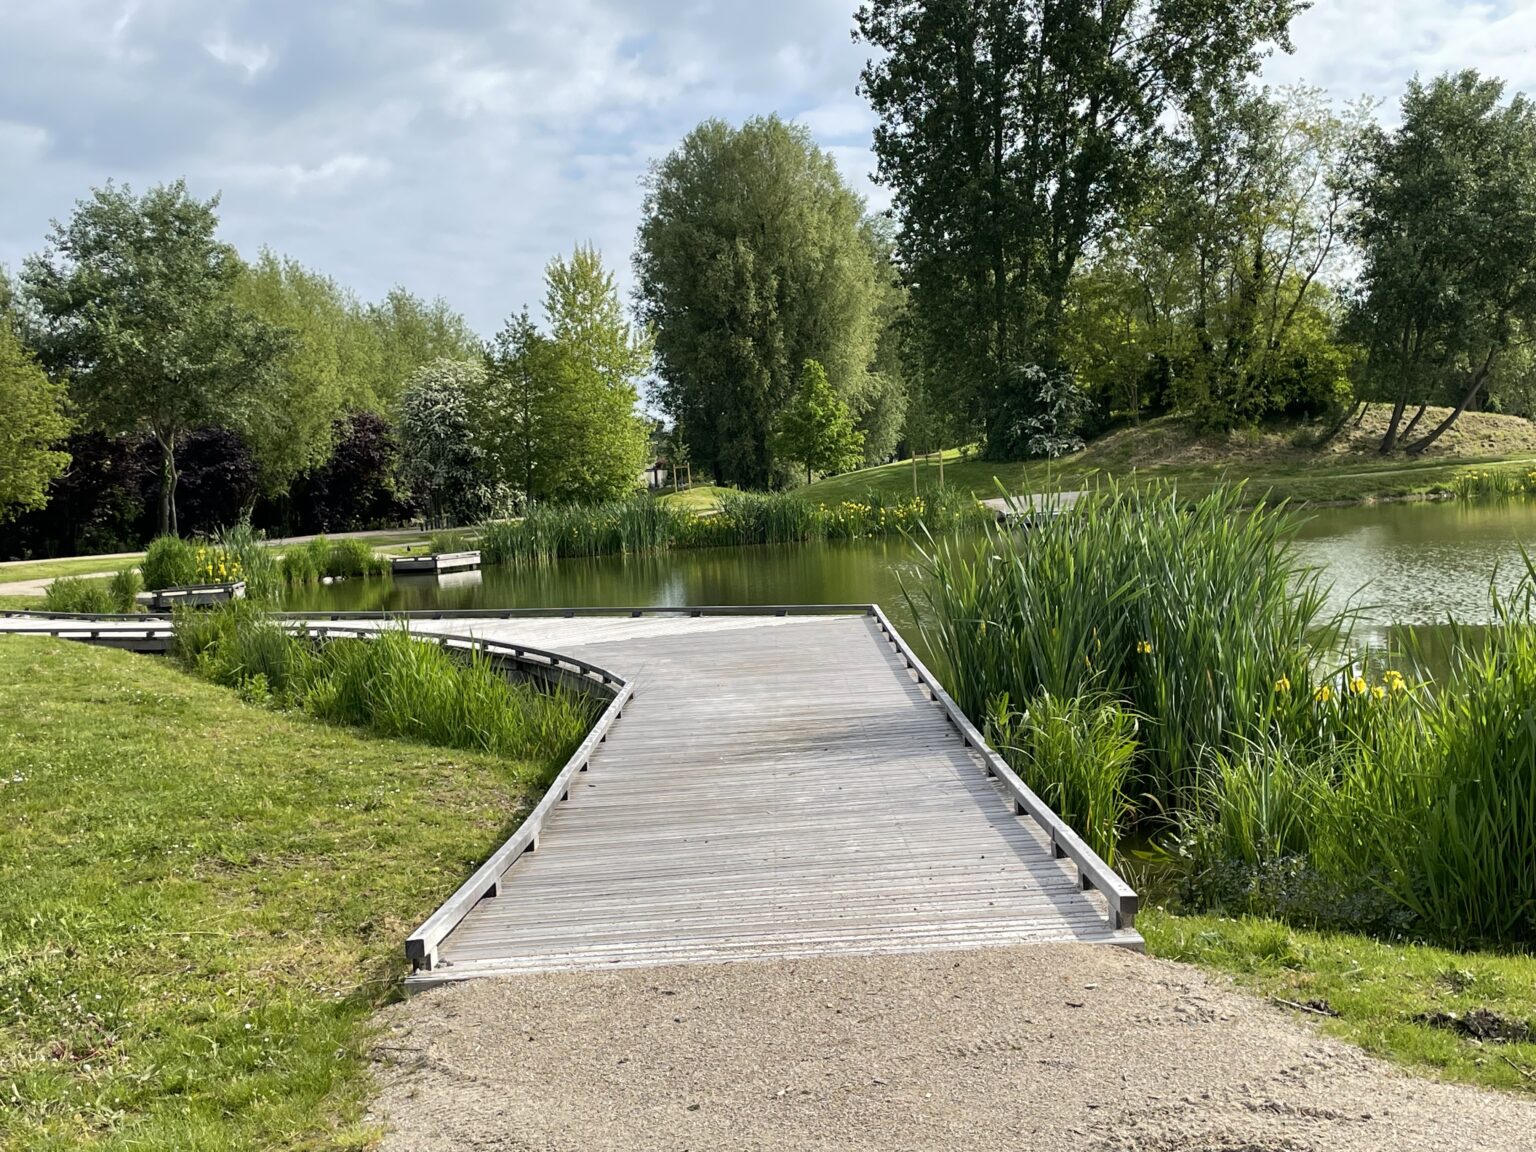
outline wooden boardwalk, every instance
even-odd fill
[[[1001,761],[873,609],[860,615],[609,615],[474,617],[419,613],[411,626],[457,645],[472,637],[501,643],[501,658],[600,687],[614,702],[570,765],[540,809],[542,825],[528,823],[406,943],[416,963],[410,989],[485,975],[838,954],[869,954],[1070,940],[1143,947],[1132,926],[1136,897]],[[150,652],[169,646],[168,621],[0,619],[0,631],[43,631]],[[306,620],[313,629],[368,630],[379,624],[348,619]],[[522,851],[537,830],[537,850]],[[609,672],[628,683],[610,688]]]
[[[1005,797],[869,616],[424,621],[421,627],[534,645],[579,657],[629,678],[636,694],[562,804],[545,823],[537,851],[519,858],[494,897],[480,900],[442,944],[434,967],[410,978],[414,987],[480,975],[827,954],[888,952],[1061,940],[1102,941],[1140,948],[1139,934],[1112,926],[1101,897],[1081,889],[1074,865],[1055,858],[1046,835]]]

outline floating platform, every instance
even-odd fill
[[[422,574],[433,575],[477,569],[481,566],[481,553],[477,550],[448,553],[439,553],[418,557],[404,556],[392,558],[391,569],[393,575]]]
[[[153,612],[164,612],[179,606],[212,606],[245,597],[246,585],[244,581],[180,586],[138,593],[135,598],[137,603]]]

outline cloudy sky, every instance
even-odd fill
[[[775,112],[805,122],[875,205],[885,198],[870,182],[870,115],[853,90],[866,50],[849,38],[854,0],[156,0],[0,0],[0,263],[14,268],[89,187],[113,178],[139,187],[184,175],[199,196],[222,190],[225,234],[247,254],[266,244],[326,272],[370,299],[399,283],[423,295],[443,295],[488,335],[512,309],[539,299],[542,266],[549,255],[590,239],[625,273],[639,210],[641,173],[700,119]],[[1343,97],[1367,94],[1394,102],[1408,76],[1473,65],[1536,93],[1536,0],[1468,4],[1452,0],[1318,0],[1294,25],[1295,55],[1273,59],[1267,74],[1276,84],[1307,80]]]

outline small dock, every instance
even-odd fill
[[[1071,510],[1086,493],[1079,491],[1067,491],[1056,493],[1037,493],[1008,497],[999,497],[980,501],[983,505],[994,512],[998,521],[1030,523],[1060,515]]]
[[[399,556],[391,560],[392,575],[408,575],[412,574],[439,575],[454,572],[461,572],[479,569],[481,565],[481,553],[476,550],[418,556]]]

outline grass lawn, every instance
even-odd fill
[[[1173,481],[1196,498],[1220,483],[1246,479],[1253,499],[1323,502],[1344,502],[1408,497],[1449,491],[1453,477],[1474,462],[1483,466],[1503,463],[1523,471],[1529,469],[1536,456],[1490,457],[1448,460],[1442,457],[1412,462],[1399,457],[1383,460],[1325,460],[1306,467],[1243,466],[1228,462],[1174,465],[1145,465],[1105,458],[1090,450],[1062,461],[997,462],[976,459],[945,461],[945,485],[969,490],[981,499],[997,496],[999,482],[1008,493],[1071,490],[1091,485],[1095,477],[1109,475]],[[913,492],[913,470],[910,460],[825,478],[802,490],[807,497],[828,502],[859,498],[872,490],[888,497],[905,497]],[[938,487],[938,464],[920,461],[917,473],[919,490],[926,491]]]
[[[44,606],[44,598],[40,596],[12,595],[0,595],[0,611],[29,610],[42,610]]]
[[[90,556],[31,561],[9,562],[0,565],[0,583],[6,583],[64,576],[112,573],[124,568],[137,566],[144,556],[143,552],[121,557]]]
[[[1250,434],[1204,435],[1193,432],[1186,421],[1168,417],[1112,433],[1076,454],[1056,461],[999,462],[959,458],[959,453],[945,453],[944,482],[986,498],[998,495],[999,482],[1009,494],[1082,488],[1105,475],[1171,480],[1197,498],[1222,481],[1246,480],[1253,499],[1323,502],[1351,502],[1448,492],[1456,474],[1469,466],[1506,466],[1527,472],[1536,460],[1536,425],[1511,417],[1469,413],[1455,438],[1447,436],[1448,451],[1417,459],[1398,454],[1384,459],[1373,450],[1386,419],[1385,406],[1376,406],[1365,422],[1321,448],[1300,447],[1298,427],[1288,426]],[[910,460],[826,478],[803,490],[808,497],[829,502],[857,498],[872,490],[893,498],[913,493],[914,471]],[[915,473],[920,491],[938,486],[939,467],[936,459],[920,459]]]
[[[720,495],[733,490],[725,487],[701,484],[682,491],[658,494],[656,498],[665,504],[697,513],[708,514],[718,511]]]
[[[373,1136],[364,1122],[370,1011],[396,989],[404,968],[402,940],[520,819],[539,769],[499,758],[371,737],[252,705],[159,659],[51,640],[0,636],[0,1054],[0,1148],[206,1150],[365,1147]]]
[[[1387,944],[1364,936],[1296,930],[1270,920],[1175,915],[1148,909],[1136,921],[1153,956],[1193,963],[1231,975],[1239,985],[1273,1000],[1305,1005],[1314,1010],[1291,1009],[1297,1016],[1318,1021],[1327,1032],[1417,1071],[1429,1070],[1450,1079],[1503,1089],[1536,1092],[1536,956],[1483,952],[1455,952],[1421,945]],[[1527,1042],[1479,1041],[1462,1037],[1450,1028],[1413,1020],[1417,1016],[1451,1012],[1464,1020],[1474,1009],[1484,1009],[1531,1031]]]

